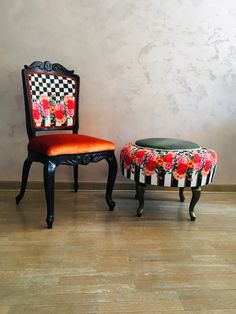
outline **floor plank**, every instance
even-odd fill
[[[136,217],[137,202],[132,191],[115,191],[114,195],[117,205],[114,212],[109,212],[105,203],[103,191],[80,191],[76,193],[68,191],[56,191],[55,199],[56,215],[53,230],[46,229],[45,218],[47,212],[43,191],[28,191],[19,206],[15,205],[15,191],[0,191],[0,314],[55,313],[112,313],[217,314],[221,313],[228,314],[236,313],[236,193],[224,193],[204,192],[196,207],[197,219],[194,223],[189,220],[188,209],[190,193],[186,193],[187,198],[184,204],[178,201],[178,193],[172,192],[146,191],[145,210],[141,218]]]

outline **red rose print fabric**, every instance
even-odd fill
[[[176,180],[180,180],[193,173],[201,173],[202,176],[207,176],[212,169],[216,166],[217,162],[217,155],[215,151],[204,148],[201,148],[193,150],[182,150],[164,151],[146,148],[141,148],[135,144],[129,143],[121,150],[120,158],[124,168],[134,173],[136,165],[140,168],[144,176],[149,176],[161,173],[167,174],[171,174]]]
[[[73,96],[66,95],[61,99],[56,101],[52,99],[53,98],[43,94],[39,97],[32,100],[32,115],[35,127],[53,127],[68,126],[72,126],[74,122],[75,108],[75,100]]]

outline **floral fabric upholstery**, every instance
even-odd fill
[[[130,142],[129,144],[125,145],[121,151],[120,158],[122,173],[124,176],[137,182],[146,183],[156,185],[174,187],[193,187],[205,185],[210,183],[213,181],[216,169],[217,159],[217,155],[215,151],[206,148],[188,149],[162,150],[144,147],[141,147]]]
[[[28,73],[28,88],[30,93],[32,114],[33,123],[35,128],[71,127],[74,123],[75,107],[76,84],[74,79],[66,76],[37,73]]]

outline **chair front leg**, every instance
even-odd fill
[[[44,165],[44,186],[46,199],[47,207],[47,215],[46,220],[48,228],[49,230],[50,228],[51,230],[54,219],[54,180],[55,176],[56,164],[50,161],[45,164]]]
[[[114,210],[116,204],[112,199],[112,194],[114,186],[117,173],[117,162],[114,152],[112,155],[107,158],[106,159],[108,163],[109,167],[108,177],[106,189],[106,200],[110,211]]]
[[[73,167],[74,175],[74,191],[77,192],[78,190],[78,165],[76,165]]]
[[[22,178],[20,192],[16,198],[16,204],[20,204],[19,203],[23,197],[24,196],[27,184],[28,178],[29,173],[32,162],[29,158],[25,158],[27,159],[24,161],[22,173]]]

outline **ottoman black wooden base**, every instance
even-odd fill
[[[137,216],[140,217],[142,216],[144,209],[144,197],[146,186],[147,185],[139,182],[137,182],[136,185],[136,194],[135,198],[139,201],[139,206],[137,210]],[[193,187],[191,188],[192,192],[192,198],[189,207],[189,213],[191,221],[195,221],[196,217],[196,215],[194,209],[195,206],[200,198],[201,192],[201,187]],[[179,195],[181,203],[182,201],[183,203],[185,199],[184,194],[184,188],[180,188],[179,191]]]

